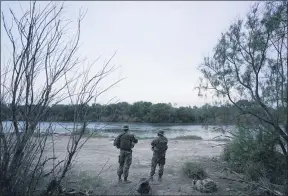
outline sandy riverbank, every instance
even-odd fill
[[[79,172],[85,172],[90,176],[97,176],[105,164],[104,171],[101,175],[102,182],[106,189],[105,193],[110,195],[133,194],[133,187],[135,187],[141,177],[148,177],[150,171],[150,167],[152,152],[150,147],[151,139],[141,140],[135,146],[133,150],[133,157],[129,177],[132,183],[128,184],[121,184],[117,183],[117,176],[118,158],[119,150],[113,146],[113,139],[109,138],[91,138],[83,147],[76,159],[76,163],[73,170]],[[153,190],[153,194],[157,195],[186,194],[195,194],[202,195],[191,188],[191,180],[184,177],[181,171],[182,166],[186,161],[200,162],[208,173],[210,177],[216,181],[220,186],[221,194],[229,194],[225,191],[228,186],[221,180],[216,177],[220,175],[220,170],[219,161],[212,161],[212,159],[219,157],[223,147],[218,144],[224,144],[225,142],[216,141],[194,140],[169,140],[164,174],[162,183],[155,181],[152,184]],[[56,140],[55,148],[56,156],[60,157],[64,157],[66,153],[66,147],[69,137],[59,136]]]

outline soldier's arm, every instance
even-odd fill
[[[118,135],[114,140],[113,145],[116,146],[117,142],[118,139],[119,141],[119,136],[121,135]]]
[[[167,151],[168,148],[168,144],[167,142],[166,149]]]
[[[166,150],[168,149],[168,139],[166,137],[167,141]]]
[[[152,151],[154,151],[154,147],[155,147],[157,143],[157,139],[154,139],[151,143],[151,147]]]
[[[134,143],[138,143],[138,141],[133,134],[132,139],[132,140]]]
[[[153,147],[156,146],[157,142],[157,139],[154,139],[151,143],[152,148]]]

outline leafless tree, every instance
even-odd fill
[[[2,23],[12,49],[10,60],[1,66],[1,79],[0,106],[6,105],[9,109],[9,113],[0,112],[0,195],[55,195],[61,194],[61,182],[71,167],[75,157],[89,137],[83,138],[89,123],[86,119],[87,109],[86,105],[96,100],[96,98],[121,80],[113,81],[106,88],[101,88],[102,80],[117,68],[110,65],[114,55],[101,67],[99,72],[93,74],[91,70],[95,63],[85,66],[85,62],[78,56],[81,22],[86,14],[80,11],[76,31],[68,38],[67,33],[68,26],[72,23],[63,17],[64,4],[50,2],[43,8],[39,9],[35,1],[30,3],[30,8],[19,18],[11,8],[10,13],[13,19],[12,24],[8,23],[2,11]],[[67,148],[67,157],[58,160],[54,153],[48,157],[46,152],[50,150],[54,152],[53,126],[52,121],[56,119],[49,117],[49,107],[64,101],[69,102],[75,107],[72,133],[78,130],[78,134],[71,134]],[[45,182],[47,186],[46,190],[38,191],[39,184]],[[48,125],[43,130],[40,121],[47,121]],[[11,123],[5,123],[5,116],[11,116]],[[47,141],[53,148],[47,148]]]

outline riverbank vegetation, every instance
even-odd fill
[[[212,56],[206,56],[199,68],[203,76],[200,84],[198,88],[200,95],[211,92],[220,99],[228,102],[238,109],[237,124],[237,128],[233,134],[232,141],[226,147],[224,151],[224,159],[229,162],[232,168],[239,172],[245,173],[249,180],[261,182],[265,181],[270,183],[284,186],[283,195],[288,195],[288,101],[288,61],[287,57],[288,53],[287,37],[288,27],[288,5],[287,1],[275,1],[271,2],[263,2],[255,3],[244,19],[237,19],[230,26],[227,31],[223,33],[214,49]],[[253,105],[239,104],[239,100],[246,100]],[[276,194],[270,189],[270,193]]]
[[[200,107],[192,106],[194,107],[173,107],[171,103],[161,103],[153,104],[150,102],[141,101],[131,104],[126,102],[122,102],[106,105],[95,104],[89,105],[81,105],[87,112],[87,120],[91,121],[110,122],[131,122],[154,123],[196,123],[201,124],[205,123],[212,124],[234,124],[237,116],[241,114],[236,106],[232,104],[214,105],[206,104]],[[47,113],[42,118],[43,121],[48,121],[74,122],[74,109],[80,106],[69,104],[71,105],[54,105],[50,107],[47,106]],[[12,120],[11,105],[7,104],[2,104],[2,119],[7,120]],[[253,108],[252,110],[261,112],[261,110],[256,103],[245,100],[241,100],[237,102],[237,104],[244,107]],[[268,109],[273,113],[279,112],[279,122],[285,122],[285,112],[284,108],[277,111],[272,107]],[[18,106],[17,113],[18,118],[21,119],[25,111],[25,106]]]

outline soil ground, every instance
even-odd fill
[[[226,166],[224,162],[220,161],[219,157],[222,151],[223,145],[226,142],[216,141],[192,140],[169,140],[166,158],[166,163],[162,182],[157,182],[157,172],[154,181],[151,183],[153,195],[238,195],[237,189],[244,187],[242,183],[222,179],[223,173],[222,171]],[[117,172],[119,150],[113,146],[113,139],[109,138],[91,138],[83,147],[77,157],[73,168],[73,172],[85,173],[93,179],[99,176],[101,180],[99,188],[92,187],[94,194],[117,195],[135,195],[138,182],[141,178],[149,176],[152,153],[150,146],[152,139],[140,140],[135,146],[133,150],[133,158],[129,173],[129,179],[133,182],[128,184],[118,183]],[[215,181],[219,189],[216,193],[209,194],[198,192],[191,187],[192,181],[183,175],[182,168],[183,164],[188,161],[200,163],[206,171],[211,179]],[[55,148],[56,156],[63,158],[66,154],[66,147],[69,137],[65,136],[59,136],[56,140]]]

